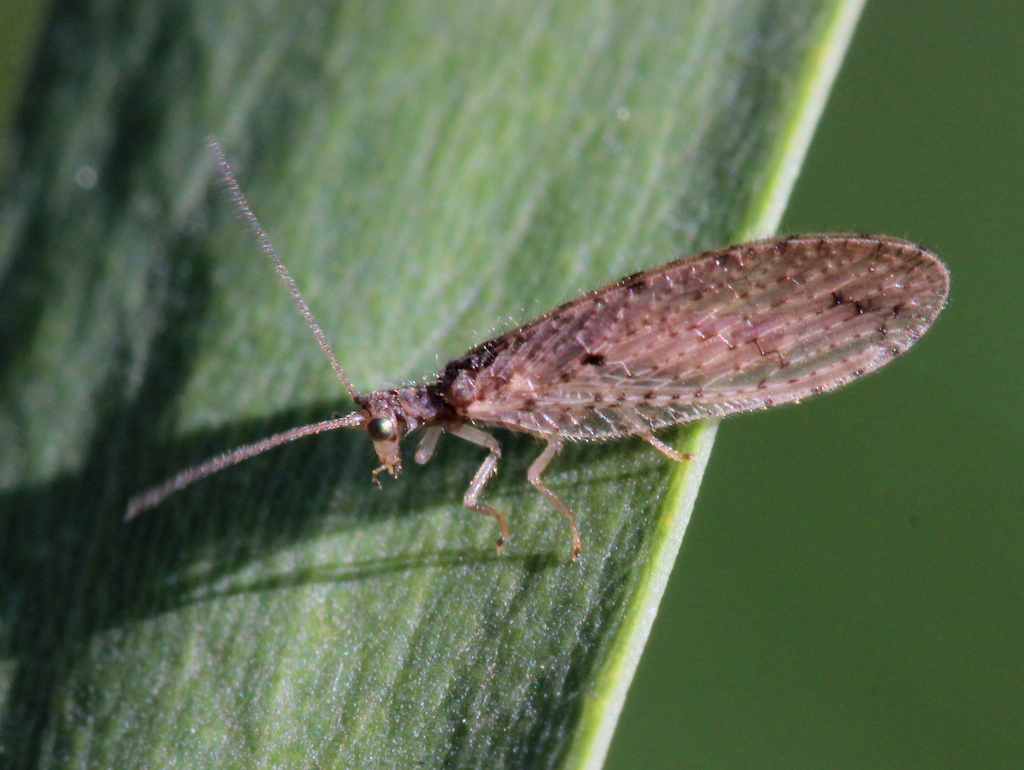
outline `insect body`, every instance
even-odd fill
[[[499,551],[509,533],[503,513],[479,499],[484,486],[496,470],[501,446],[482,426],[529,432],[547,443],[527,472],[528,480],[569,522],[575,560],[582,548],[572,511],[540,478],[566,440],[601,440],[637,435],[674,460],[687,460],[655,437],[654,432],[666,426],[786,403],[837,387],[881,366],[912,345],[939,314],[948,293],[948,271],[932,253],[902,240],[872,236],[816,235],[764,240],[706,253],[632,275],[584,295],[519,328],[486,342],[447,364],[434,382],[364,394],[356,392],[241,194],[219,148],[211,143],[225,181],[359,410],[349,415],[292,429],[197,465],[129,501],[129,517],[157,504],[167,495],[227,466],[296,438],[342,427],[362,427],[373,442],[381,465],[373,474],[401,472],[400,442],[407,433],[424,428],[414,459],[421,464],[430,460],[441,432],[445,431],[489,450],[463,498],[464,506],[495,518],[500,528]]]

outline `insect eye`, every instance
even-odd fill
[[[396,433],[396,425],[394,420],[384,417],[378,417],[370,420],[366,425],[366,431],[372,441],[383,441],[388,440],[394,437]]]

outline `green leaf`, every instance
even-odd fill
[[[203,137],[214,132],[352,380],[364,391],[427,376],[462,351],[595,285],[684,253],[769,233],[779,216],[859,9],[859,2],[491,3],[111,4],[53,10],[12,139],[17,151],[3,209],[0,376],[1,749],[14,766],[191,767],[599,767],[683,533],[713,438],[714,425],[690,427],[675,444],[695,460],[673,465],[640,441],[568,447],[544,478],[576,510],[585,549],[581,564],[571,564],[566,524],[526,482],[525,472],[540,446],[532,438],[503,433],[504,459],[484,498],[508,512],[512,538],[498,556],[494,522],[461,508],[460,500],[483,455],[479,448],[447,437],[430,465],[413,466],[378,490],[369,482],[376,460],[364,435],[339,432],[297,442],[206,480],[127,525],[122,518],[128,496],[195,461],[288,427],[349,409],[343,390],[229,204],[213,188]]]

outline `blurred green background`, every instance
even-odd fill
[[[878,375],[803,406],[731,419],[723,424],[695,513],[614,741],[608,768],[1024,767],[1024,422],[1021,393],[1024,263],[1018,233],[1024,216],[1024,2],[869,1],[781,230],[882,232],[922,242],[945,258],[953,276],[950,306],[918,347]],[[15,50],[0,51],[0,79],[17,79]]]
[[[607,767],[1024,768],[1024,400],[1021,396],[1024,359],[1024,248],[1024,3],[869,2],[791,201],[782,231],[882,232],[919,241],[943,256],[952,273],[951,299],[945,313],[919,346],[883,373],[805,405],[724,421],[684,544],[614,741]]]

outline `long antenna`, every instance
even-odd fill
[[[127,507],[126,520],[130,520],[140,513],[157,505],[171,494],[184,488],[199,480],[275,447],[303,437],[346,427],[357,427],[362,425],[364,418],[361,412],[355,412],[342,417],[293,428],[250,444],[241,446],[186,469],[162,483],[130,498]]]
[[[359,411],[341,417],[293,428],[235,449],[185,469],[171,478],[132,497],[127,504],[126,520],[130,520],[142,512],[157,505],[171,494],[221,470],[278,446],[304,437],[342,428],[363,426],[365,419],[363,413]],[[260,247],[285,285],[325,354],[354,401],[359,395],[335,357],[330,346],[291,276],[278,256],[265,231],[253,213],[237,182],[222,150],[214,138],[210,138],[207,143],[213,155],[221,178],[237,208],[256,236]]]
[[[260,248],[272,263],[275,271],[286,286],[292,298],[350,396],[354,401],[359,395],[336,358],[327,340],[290,274],[278,256],[266,232],[252,211],[234,176],[233,172],[219,144],[214,138],[209,137],[208,146],[215,160],[221,179],[238,210],[256,236]]]

